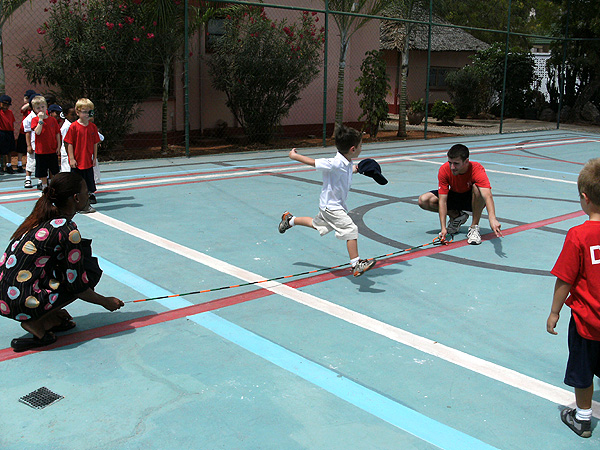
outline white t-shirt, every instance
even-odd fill
[[[344,156],[338,152],[334,158],[321,158],[315,160],[315,168],[323,173],[323,183],[320,198],[319,208],[323,210],[327,209],[332,210],[338,210],[342,209],[347,211],[346,200],[351,184],[353,172],[353,164]]]
[[[24,132],[26,133],[30,133],[31,139],[31,144],[34,151],[35,151],[35,133],[31,133],[32,129],[31,130],[31,125],[33,118],[37,116],[32,110],[29,115],[24,119],[23,120],[23,124]]]

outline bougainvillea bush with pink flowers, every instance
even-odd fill
[[[214,87],[226,93],[228,106],[251,142],[269,143],[283,118],[288,114],[290,109],[300,98],[303,89],[313,81],[319,72],[324,39],[324,29],[317,26],[318,17],[316,13],[302,12],[297,22],[289,23],[285,20],[277,22],[269,18],[262,7],[254,6],[233,7],[225,19],[225,34],[215,43],[215,52],[209,61],[209,68]]]
[[[74,105],[77,99],[83,97],[91,98],[95,106],[96,123],[106,137],[104,147],[111,149],[131,128],[131,123],[140,113],[139,104],[149,97],[153,83],[152,69],[158,62],[151,51],[156,31],[156,23],[149,20],[141,0],[50,0],[47,9],[51,12],[48,21],[40,25],[36,32],[44,36],[43,44],[35,51],[24,49],[19,57],[20,63],[31,83],[48,85],[62,106]]]

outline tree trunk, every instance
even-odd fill
[[[402,52],[401,73],[401,80],[399,98],[399,116],[397,137],[407,137],[406,126],[407,86],[408,67],[409,59],[409,41],[408,37],[410,32],[410,28],[407,23],[406,38],[404,44],[404,51]]]
[[[335,136],[336,131],[343,123],[344,97],[345,71],[347,52],[349,43],[345,33],[341,37],[340,55],[339,62],[337,87],[336,110],[334,132],[333,136]]]

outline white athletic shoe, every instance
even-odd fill
[[[480,229],[478,225],[472,225],[469,229],[468,233],[467,234],[467,240],[468,244],[477,245],[481,244],[482,241],[480,233]]]
[[[453,235],[459,233],[460,228],[468,219],[468,214],[464,212],[460,211],[460,214],[455,218],[454,219],[450,218],[447,225],[447,233]]]

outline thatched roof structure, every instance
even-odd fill
[[[471,35],[462,29],[438,26],[432,26],[431,50],[435,52],[466,51],[476,51],[488,49],[489,45]],[[402,52],[404,48],[405,28],[405,22],[381,20],[380,27],[380,50],[394,50]],[[409,50],[422,50],[427,51],[428,45],[428,25],[413,23],[409,39]],[[429,22],[429,12],[416,7],[409,19],[424,22]],[[392,7],[383,14],[388,17],[403,18],[400,9]],[[435,14],[431,17],[433,23],[451,25],[446,21]]]

